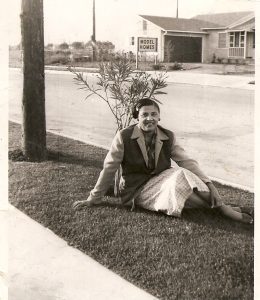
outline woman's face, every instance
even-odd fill
[[[154,105],[149,105],[151,106],[142,106],[140,110],[139,111],[138,118],[138,122],[139,126],[143,131],[148,132],[154,132],[156,129],[158,122],[160,119],[160,114],[158,110]]]

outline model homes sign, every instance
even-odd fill
[[[139,37],[138,38],[138,51],[141,52],[157,52],[157,40],[159,39],[155,38]]]

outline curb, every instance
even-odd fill
[[[216,177],[209,176],[209,177],[211,180],[223,185],[229,186],[230,187],[238,189],[252,193],[254,193],[254,188],[242,185],[227,181],[221,179]]]
[[[75,67],[71,66],[71,68],[76,70],[79,71],[93,73],[98,73],[99,68],[91,68],[79,67]],[[67,67],[59,66],[54,66],[46,65],[45,68],[45,70],[62,71],[67,71],[68,67],[66,66]]]

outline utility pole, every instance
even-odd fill
[[[45,160],[47,156],[46,143],[46,129],[45,106],[45,86],[44,63],[44,38],[43,15],[43,0],[22,0],[21,24],[23,57],[23,86],[22,109],[23,113],[22,134],[22,147],[24,156],[31,161],[41,161]]]
[[[176,17],[178,20],[178,0],[177,1],[177,6],[176,13]]]
[[[92,40],[95,44],[96,42],[96,36],[95,21],[95,0],[93,0],[93,31]]]
[[[96,61],[96,31],[95,16],[95,0],[93,0],[93,31],[91,39],[92,40],[93,56],[93,61]]]

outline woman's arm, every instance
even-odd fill
[[[121,163],[123,159],[124,153],[124,146],[121,134],[122,133],[118,132],[113,140],[112,144],[108,153],[104,161],[103,169],[100,173],[99,177],[93,190],[91,190],[90,194],[87,200],[80,201],[76,201],[73,205],[74,208],[77,209],[84,206],[89,206],[97,204],[102,202],[102,198],[105,194],[114,178],[115,174]]]

